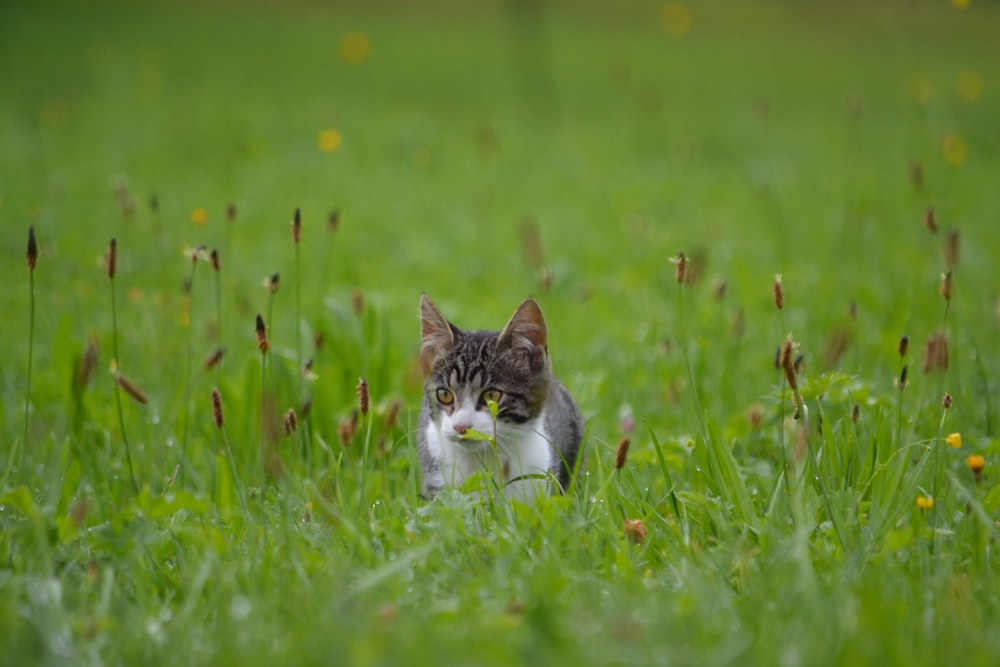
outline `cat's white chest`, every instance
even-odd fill
[[[473,475],[487,470],[501,486],[506,495],[527,502],[539,495],[547,493],[550,483],[546,477],[552,466],[552,451],[549,438],[544,428],[544,414],[523,424],[497,424],[497,446],[495,450],[488,442],[464,440],[445,434],[451,426],[443,423],[440,428],[433,420],[427,424],[425,434],[430,451],[437,461],[441,485],[458,487]],[[491,434],[492,429],[477,429]]]

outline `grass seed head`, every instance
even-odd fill
[[[258,314],[257,313],[255,327],[258,348],[262,354],[266,354],[269,348],[269,342],[267,334],[267,330],[262,315]]]
[[[928,207],[925,212],[924,217],[924,226],[933,234],[937,234],[939,229],[936,218],[935,209],[932,207]]]
[[[270,294],[275,294],[279,291],[281,282],[280,273],[275,272],[264,280],[264,286]]]
[[[38,249],[33,226],[32,224],[29,228],[26,256],[26,258],[28,269],[33,272],[37,264],[38,254]]]
[[[300,418],[304,420],[307,419],[311,412],[312,404],[313,400],[310,395],[300,406],[299,414]]]
[[[909,344],[909,339],[908,335],[903,335],[900,340],[898,348],[899,354],[901,358],[905,357],[907,353]]]
[[[213,420],[218,429],[222,429],[224,422],[224,416],[221,395],[218,388],[214,388],[211,393],[211,397],[213,413]]]
[[[949,272],[955,269],[958,264],[960,256],[960,234],[958,230],[951,230],[948,235],[945,244],[944,252],[945,262]]]
[[[794,343],[791,337],[788,337],[782,345],[779,351],[779,355],[780,367],[784,370],[787,382],[792,389],[797,389],[797,376],[795,362],[794,347]]]
[[[219,364],[223,358],[225,351],[223,347],[219,347],[210,355],[204,361],[204,370],[210,370]]]
[[[851,418],[853,423],[858,423],[860,417],[860,413],[861,409],[859,404],[855,403],[852,409]]]
[[[619,442],[616,451],[615,466],[617,470],[621,470],[625,465],[627,461],[630,444],[630,439],[626,437]]]
[[[291,222],[292,239],[295,244],[299,244],[301,239],[301,230],[302,224],[301,219],[300,208],[295,208],[293,219]]]
[[[298,418],[294,409],[295,408],[289,408],[286,412],[283,419],[283,423],[286,436],[289,436],[295,433],[298,427]]]
[[[235,222],[237,213],[237,209],[235,203],[230,203],[226,205],[225,214],[225,218],[229,223]]]
[[[359,316],[363,314],[365,309],[365,304],[364,293],[359,289],[354,289],[352,292],[352,308],[354,313]]]
[[[105,266],[107,275],[110,279],[114,279],[116,273],[118,256],[117,249],[117,241],[113,237],[110,241],[106,256]]]
[[[675,265],[675,276],[678,284],[684,284],[687,277],[687,258],[684,252],[679,252],[677,256],[671,260]]]
[[[782,310],[784,305],[784,292],[783,290],[782,275],[778,273],[775,277],[773,287],[773,295],[774,303],[777,309]]]
[[[359,410],[362,415],[367,415],[370,409],[370,401],[369,388],[367,380],[363,378],[360,378],[357,386],[357,392],[359,404]]]
[[[950,362],[949,345],[946,336],[942,333],[935,333],[930,336],[925,344],[923,360],[923,369],[926,374],[935,371],[947,371]]]
[[[89,383],[97,364],[99,353],[99,349],[97,340],[95,336],[89,336],[82,355],[79,359],[73,379],[73,388],[75,393],[79,394]]]
[[[947,410],[951,408],[953,404],[953,399],[950,393],[946,392],[943,396],[942,400],[942,404],[943,408]]]
[[[332,209],[328,215],[327,220],[327,229],[331,234],[337,231],[339,224],[340,217],[340,213],[338,209]]]
[[[921,162],[917,160],[911,160],[909,164],[909,176],[912,186],[917,190],[922,190],[924,183],[924,175]]]
[[[214,271],[219,272],[221,269],[221,261],[220,254],[218,250],[213,248],[210,254],[210,262],[212,267]]]
[[[946,301],[951,301],[953,290],[953,275],[951,270],[942,275],[941,284],[939,288],[939,293],[943,296]]]
[[[148,399],[145,393],[136,385],[131,381],[119,373],[116,377],[117,384],[132,398],[139,403],[144,405],[148,403]]]
[[[900,390],[904,389],[907,385],[908,373],[908,366],[904,364],[901,371],[898,382]]]

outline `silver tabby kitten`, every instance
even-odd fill
[[[444,486],[460,486],[468,476],[489,469],[508,495],[527,502],[552,488],[545,476],[550,470],[564,490],[576,465],[582,437],[583,419],[571,396],[552,374],[547,345],[547,330],[539,305],[530,298],[521,304],[502,331],[462,331],[447,321],[427,295],[421,299],[422,348],[421,365],[424,376],[425,399],[420,417],[418,447],[423,476],[423,496],[432,497]],[[469,429],[493,436],[494,424],[487,402],[496,401],[498,408],[496,424],[496,452],[488,441],[467,438]]]

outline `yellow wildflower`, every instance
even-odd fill
[[[957,449],[961,447],[962,443],[961,434],[957,432],[949,434],[946,438],[946,442],[948,446]]]
[[[191,219],[194,224],[201,225],[205,225],[208,220],[208,215],[207,211],[203,208],[195,208],[191,213]]]
[[[340,132],[335,129],[326,129],[320,132],[317,143],[321,151],[326,152],[333,152],[339,149],[342,143],[342,136]]]
[[[981,473],[985,465],[985,460],[983,456],[973,454],[975,455],[970,455],[964,460],[967,466],[975,475],[979,476]]]
[[[934,504],[934,500],[932,497],[922,496],[922,495],[917,497],[916,502],[917,507],[922,510],[929,510],[933,508]]]

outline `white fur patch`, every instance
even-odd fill
[[[487,442],[462,438],[455,425],[492,436],[494,427],[492,417],[487,411],[468,409],[476,404],[471,396],[465,395],[456,401],[456,407],[451,415],[440,413],[440,428],[432,420],[428,424],[425,432],[429,452],[438,462],[443,486],[461,486],[470,476],[488,470],[502,485],[506,495],[529,503],[535,496],[549,492],[550,482],[542,478],[522,479],[529,476],[547,475],[552,465],[552,452],[548,437],[544,430],[544,414],[523,424],[510,424],[498,421],[496,434],[497,444],[496,450]]]

